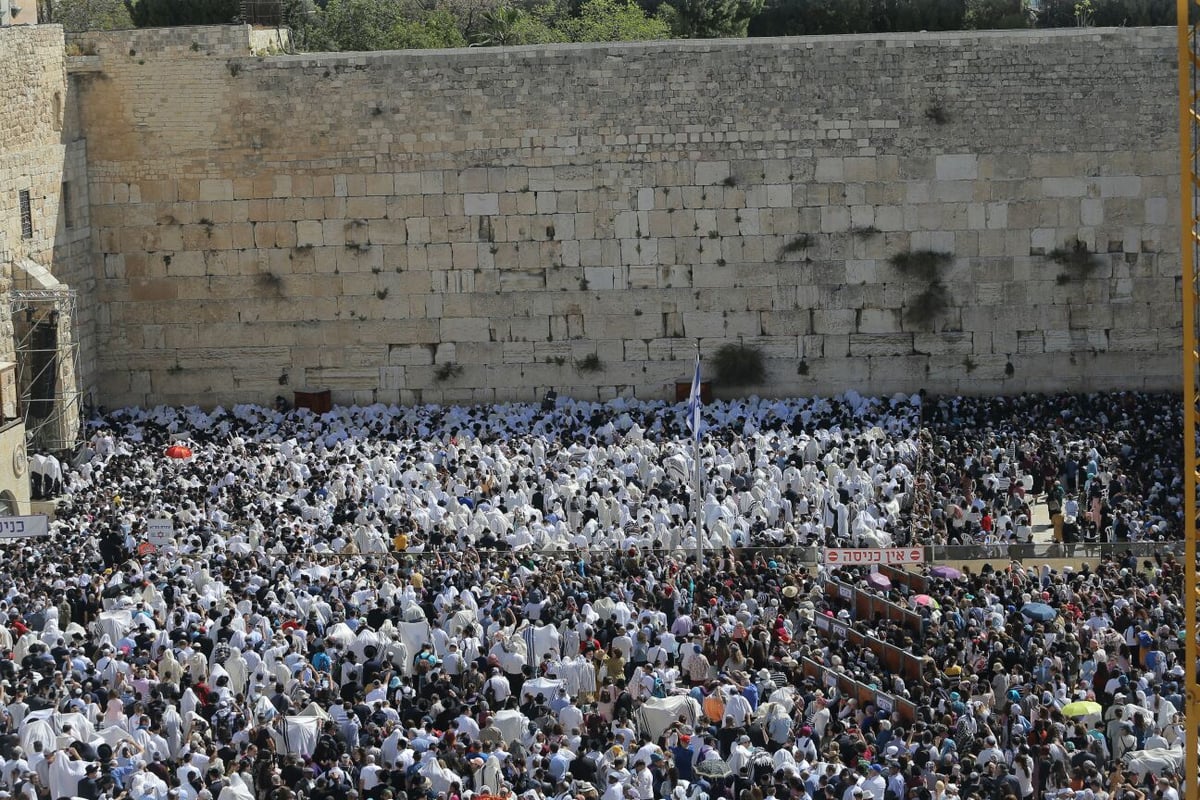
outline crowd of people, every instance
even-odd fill
[[[1134,393],[1028,398],[868,398],[850,393],[832,399],[744,400],[705,407],[699,498],[682,406],[630,400],[466,408],[339,408],[322,415],[282,408],[120,410],[93,419],[83,451],[62,469],[62,492],[49,538],[9,541],[0,571],[0,797],[185,800],[554,798],[868,800],[1029,800],[1068,795],[1090,800],[1178,800],[1181,748],[1181,565],[1170,556],[1139,562],[1121,544],[1179,539],[1182,489],[1179,398]],[[882,589],[866,570],[828,570],[812,557],[819,547],[975,543],[1004,547],[1031,539],[1033,505],[1053,503],[1084,535],[1116,544],[1099,566],[1057,570],[1013,561],[931,583],[922,603],[902,584]],[[936,665],[918,679],[890,673],[878,653],[831,635],[817,615],[838,617],[881,640],[930,654]],[[854,615],[824,591],[829,576],[922,611],[916,629]],[[840,692],[834,671],[916,704],[912,719]]]

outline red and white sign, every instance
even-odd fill
[[[856,566],[910,564],[923,564],[923,549],[919,547],[908,548],[828,548],[824,550],[823,562],[829,566]]]

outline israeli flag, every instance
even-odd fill
[[[702,406],[701,397],[701,377],[700,358],[697,354],[695,371],[689,395],[687,407],[687,425],[697,442],[701,439],[702,427],[701,410]]]

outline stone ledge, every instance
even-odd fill
[[[102,58],[98,55],[84,55],[72,56],[68,55],[66,58],[66,70],[68,74],[85,74],[90,73],[94,74],[103,72]]]

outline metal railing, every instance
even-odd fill
[[[1076,543],[1047,542],[1001,545],[926,545],[925,550],[926,564],[979,560],[992,561],[1015,560],[1019,561],[1057,559],[1097,560],[1105,557],[1122,558],[1133,556],[1140,560],[1153,558],[1156,554],[1182,557],[1184,553],[1184,541],[1159,542],[1149,541],[1138,542]]]

